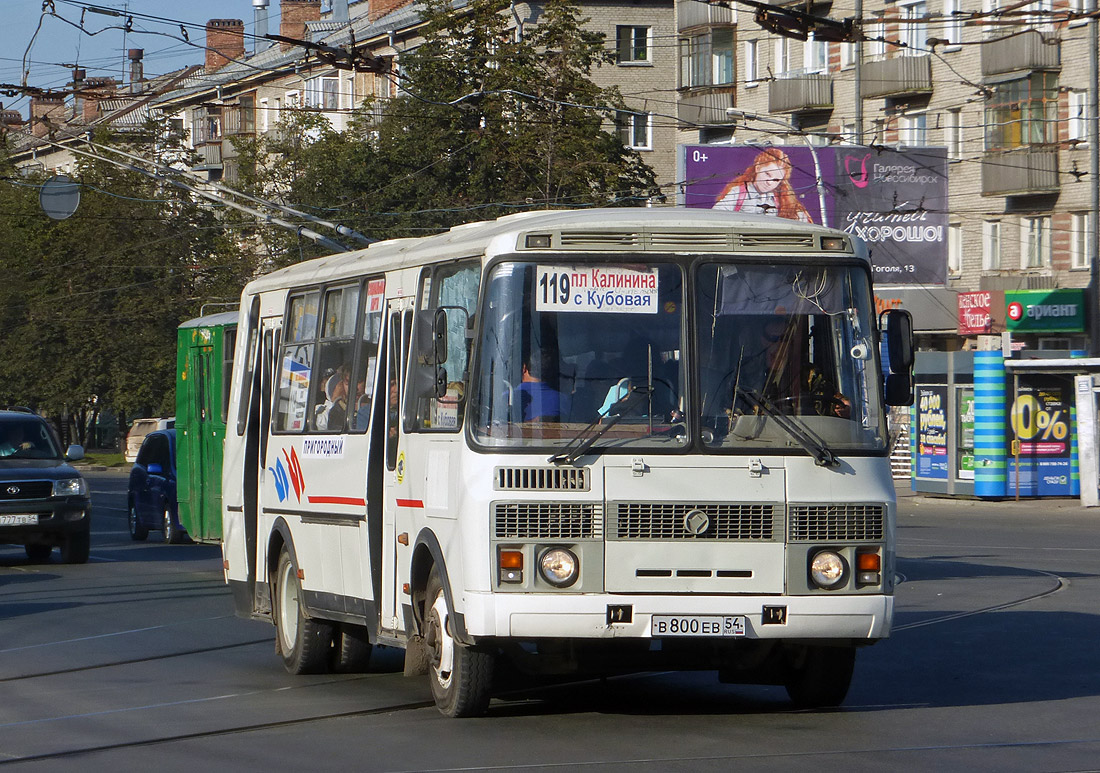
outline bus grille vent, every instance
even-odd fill
[[[650,235],[650,241],[653,246],[686,249],[710,247],[719,247],[727,249],[731,246],[731,237],[729,233],[717,232],[655,232]]]
[[[843,505],[823,504],[794,504],[790,506],[789,523],[789,539],[793,542],[832,541],[881,541],[885,534],[885,507],[880,504],[847,504]]]
[[[630,247],[641,248],[644,244],[644,234],[638,232],[590,231],[565,231],[560,234],[560,244],[562,248],[595,246],[606,247]]]
[[[496,472],[495,489],[505,491],[588,491],[590,487],[590,476],[588,468],[527,467],[497,467]]]
[[[599,538],[603,535],[603,518],[602,507],[599,503],[579,502],[506,502],[494,504],[494,533],[497,538],[508,539],[566,539]]]
[[[782,233],[743,233],[739,235],[740,246],[747,249],[776,248],[794,248],[813,249],[815,245],[814,236]]]
[[[773,540],[776,533],[782,533],[780,522],[778,531],[776,522],[782,518],[782,507],[771,503],[635,503],[625,502],[612,505],[616,538],[624,540]],[[700,510],[707,518],[689,518],[689,512]]]

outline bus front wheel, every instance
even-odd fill
[[[328,670],[330,652],[333,644],[334,626],[330,623],[308,617],[303,609],[301,588],[296,568],[288,550],[283,548],[279,560],[276,576],[274,614],[278,649],[288,672],[295,675],[323,673]]]
[[[856,654],[856,647],[846,646],[837,647],[808,645],[795,648],[788,661],[785,685],[788,695],[796,707],[808,709],[838,707],[846,697],[852,679]]]
[[[454,639],[450,613],[438,570],[433,566],[427,582],[425,596],[425,643],[429,656],[429,679],[434,700],[440,712],[449,717],[478,716],[484,714],[488,706],[495,662],[494,655],[463,644]]]

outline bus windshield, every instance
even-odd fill
[[[675,452],[696,443],[710,453],[807,452],[817,457],[831,451],[882,450],[885,434],[878,383],[870,289],[864,270],[847,266],[807,268],[700,260],[691,266],[625,254],[615,263],[511,262],[496,264],[488,278],[484,300],[476,388],[469,415],[474,439],[483,446],[551,450],[557,459],[573,460],[581,453],[649,449]],[[775,337],[771,350],[760,342]],[[695,272],[689,296],[688,271]]]

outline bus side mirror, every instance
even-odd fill
[[[903,373],[911,371],[914,363],[913,330],[912,318],[909,312],[901,309],[891,309],[883,312],[888,354],[891,371],[895,373]]]
[[[884,395],[886,404],[893,406],[911,406],[914,398],[913,381],[914,351],[912,318],[909,312],[901,309],[891,309],[883,312],[880,318],[880,329],[885,330],[889,371],[885,376]]]
[[[448,356],[448,344],[447,340],[448,326],[448,317],[446,309],[439,309],[420,311],[416,320],[418,357],[420,363],[431,364],[440,364],[446,361]]]
[[[448,378],[446,369],[442,366],[430,365],[419,365],[414,370],[414,381],[413,385],[416,396],[420,398],[443,398],[447,393]]]

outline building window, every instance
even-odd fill
[[[903,47],[901,54],[906,55],[918,55],[927,53],[927,43],[928,33],[926,19],[928,14],[927,3],[923,0],[914,1],[900,4],[901,20],[899,35]]]
[[[841,138],[841,143],[847,145],[858,144],[857,132],[855,123],[846,123],[842,125]]]
[[[958,15],[960,12],[960,5],[959,0],[944,0],[943,12],[944,20],[942,31],[942,38],[948,42],[948,46],[956,46],[961,44],[962,18]]]
[[[923,113],[909,114],[901,116],[899,123],[899,144],[907,147],[923,147],[927,145],[927,116]]]
[[[745,41],[744,51],[745,53],[745,77],[746,85],[751,86],[755,86],[759,78],[758,56],[759,52],[759,41],[755,40]]]
[[[988,150],[1000,150],[1052,142],[1056,139],[1057,113],[1057,74],[1049,72],[1033,72],[1029,76],[991,85],[992,93],[986,103],[986,146]]]
[[[1001,269],[1001,221],[983,221],[982,264],[983,270],[993,271]]]
[[[616,38],[619,64],[627,64],[650,63],[650,46],[649,42],[650,26],[631,26],[621,25],[616,27]]]
[[[1047,216],[1021,217],[1021,269],[1033,269],[1051,266],[1051,218]]]
[[[827,42],[812,38],[807,40],[803,43],[804,65],[804,69],[806,73],[821,73],[827,71]]]
[[[1035,0],[1026,7],[1029,12],[1028,23],[1033,27],[1045,31],[1049,31],[1053,30],[1053,4],[1052,0]]]
[[[947,148],[947,154],[950,159],[962,159],[962,135],[961,110],[956,108],[946,110],[945,114],[944,133],[944,141]]]
[[[947,235],[948,259],[948,272],[952,275],[959,275],[962,271],[962,226],[959,224],[949,224]]]
[[[681,39],[681,86],[687,88],[732,84],[734,79],[733,66],[734,56],[732,28],[716,28],[705,33]]]
[[[245,95],[240,98],[239,106],[240,116],[240,132],[246,134],[255,134],[255,95]]]
[[[269,101],[267,98],[259,99],[259,124],[261,133],[267,133],[269,129]]]
[[[1080,144],[1087,142],[1087,92],[1082,90],[1071,90],[1067,93],[1068,121],[1067,129],[1068,135],[1068,140]]]
[[[652,150],[650,115],[646,113],[618,112],[615,118],[620,140],[626,147],[637,150]]]
[[[788,38],[783,37],[777,37],[774,41],[774,71],[777,76],[786,75],[790,69],[789,64],[789,51],[790,47]]]
[[[868,41],[869,43],[867,53],[873,59],[880,59],[885,57],[887,44],[885,37],[885,26],[884,22],[880,20],[869,25],[868,30]]]
[[[1084,269],[1089,267],[1089,214],[1085,212],[1076,212],[1071,214],[1071,226],[1070,263],[1072,269]]]
[[[321,79],[321,102],[319,106],[326,111],[335,111],[340,109],[340,102],[339,79],[335,77],[326,77]]]
[[[854,66],[856,57],[856,45],[852,43],[840,43],[840,67],[844,69]]]

